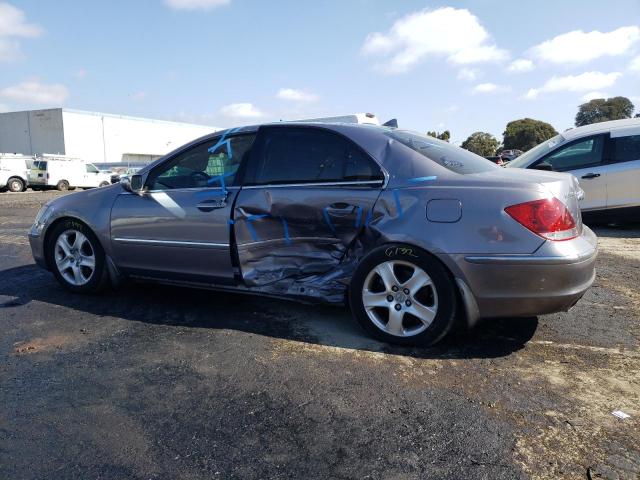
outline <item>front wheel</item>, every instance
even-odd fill
[[[15,192],[13,193],[22,192],[25,188],[25,183],[19,178],[11,178],[7,183],[7,187],[10,192]]]
[[[366,331],[376,338],[389,343],[408,345],[428,346],[434,344],[444,337],[453,325],[457,309],[457,296],[451,275],[435,257],[417,248],[405,245],[395,244],[384,246],[374,250],[362,260],[351,280],[349,299],[353,314]]]
[[[62,191],[68,191],[70,187],[69,182],[65,180],[60,180],[57,184],[56,186],[57,190]]]
[[[50,235],[46,248],[46,252],[49,265],[59,283],[70,291],[85,293],[100,291],[106,284],[108,277],[105,259],[105,254],[97,238],[87,226],[75,220],[67,219],[56,225]]]
[[[100,188],[105,187],[110,185],[110,183],[106,181],[104,181],[99,184],[99,186]]]

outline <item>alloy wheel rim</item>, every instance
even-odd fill
[[[365,280],[362,291],[362,299],[365,310],[369,318],[377,328],[388,334],[399,337],[412,337],[425,331],[432,323],[438,311],[438,299],[435,286],[429,275],[421,268],[410,262],[397,260],[391,260],[379,264],[370,271]]]
[[[75,229],[71,229],[63,232],[56,241],[54,255],[56,265],[59,272],[66,281],[75,286],[81,286],[89,282],[94,274],[95,270],[95,251],[89,239],[82,233]]]

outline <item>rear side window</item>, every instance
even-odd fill
[[[361,149],[345,138],[330,131],[314,128],[279,128],[264,129],[262,139],[256,147],[255,163],[248,177],[248,183],[259,184],[306,183],[323,182],[362,181],[383,180],[379,166],[365,154]]]
[[[640,160],[640,135],[630,136],[614,138],[610,139],[611,145],[611,160],[615,162],[625,162],[629,161]]]
[[[479,173],[489,171],[500,167],[488,160],[461,148],[450,145],[446,142],[438,141],[418,133],[404,130],[390,130],[385,132],[386,135],[406,146],[430,160],[456,173],[463,174],[468,174]]]

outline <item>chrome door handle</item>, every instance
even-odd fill
[[[205,200],[195,206],[199,209],[204,212],[208,212],[212,211],[216,209],[224,208],[227,206],[226,199],[212,199],[210,200]]]
[[[587,173],[580,178],[585,179],[591,179],[596,178],[601,176],[601,174],[597,173]]]

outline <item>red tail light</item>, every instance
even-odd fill
[[[558,198],[553,197],[548,199],[544,199],[518,204],[505,208],[506,213],[528,229],[546,239],[558,241],[571,239],[577,237],[579,233],[574,219],[564,204]]]

